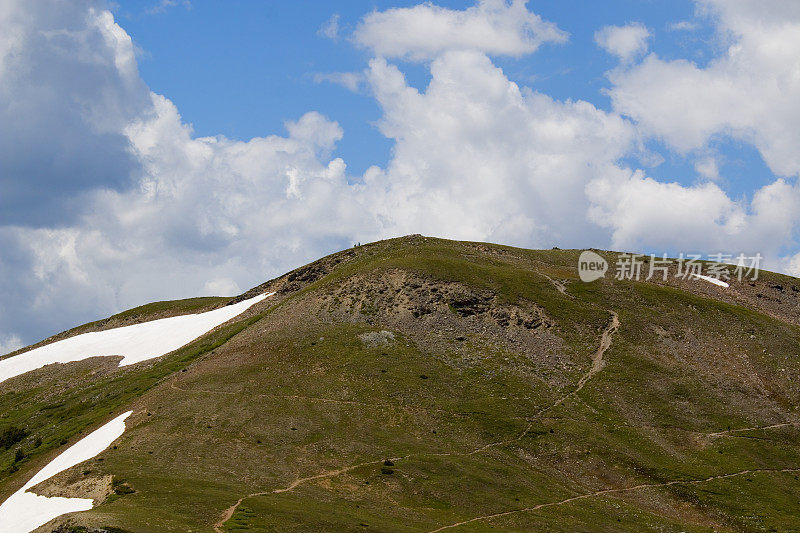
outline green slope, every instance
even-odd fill
[[[800,529],[800,416],[800,341],[798,280],[773,274],[723,290],[702,282],[623,282],[609,279],[587,284],[577,281],[577,250],[534,251],[413,236],[342,251],[253,290],[279,293],[239,318],[181,350],[150,363],[117,370],[113,363],[94,360],[41,371],[0,385],[0,430],[10,420],[31,433],[21,445],[28,452],[41,434],[43,451],[17,464],[20,470],[0,480],[0,489],[9,493],[61,448],[61,438],[73,439],[125,408],[135,410],[117,446],[55,479],[40,490],[78,495],[87,481],[113,475],[118,489],[91,511],[60,519],[44,528],[113,526],[129,531],[370,531],[596,530],[747,531]],[[13,460],[11,448],[0,459]]]

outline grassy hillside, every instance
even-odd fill
[[[15,445],[0,454],[0,492],[10,493],[68,441],[126,408],[135,410],[115,447],[37,488],[43,494],[93,495],[103,500],[94,510],[59,519],[42,529],[116,526],[126,531],[423,531],[546,530],[779,531],[800,529],[800,324],[800,281],[773,273],[724,289],[701,281],[627,282],[605,279],[587,285],[577,280],[577,250],[535,251],[414,236],[367,245],[329,256],[248,292],[277,291],[277,295],[184,349],[154,361],[118,370],[115,361],[92,360],[46,369],[0,384],[0,431],[12,423],[29,433],[20,447],[32,457],[13,463]]]
[[[23,482],[23,478],[30,477],[29,470],[46,464],[53,452],[74,441],[89,429],[105,421],[108,416],[171,374],[185,367],[189,362],[224,342],[242,328],[231,325],[173,354],[168,358],[118,369],[119,358],[95,358],[56,367],[47,367],[18,377],[0,384],[0,499],[4,498]],[[7,356],[13,356],[28,349],[83,333],[132,324],[165,317],[210,310],[222,305],[231,299],[212,297],[154,303],[132,309],[105,319],[80,326]]]

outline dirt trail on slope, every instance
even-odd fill
[[[216,533],[223,533],[223,528],[225,523],[232,517],[236,510],[243,501],[245,497],[239,499],[236,503],[227,509],[223,514],[219,521],[213,526]]]
[[[592,365],[590,369],[585,375],[581,377],[575,390],[571,394],[579,392],[591,378],[598,373],[605,365],[604,354],[611,347],[613,333],[616,333],[620,325],[619,317],[615,312],[611,311],[612,318],[610,323],[602,333],[600,345],[592,358]]]
[[[592,364],[589,370],[579,380],[575,389],[567,394],[563,396],[551,405],[537,412],[526,429],[521,434],[516,440],[519,440],[525,437],[533,426],[534,420],[538,419],[547,412],[559,406],[565,401],[580,392],[584,387],[599,371],[603,369],[606,363],[604,357],[605,354],[611,346],[614,334],[617,332],[621,324],[617,313],[609,310],[612,319],[601,335],[600,345],[592,357]],[[489,445],[483,448],[489,447],[494,445]]]
[[[787,422],[785,423],[781,423],[764,426],[758,426],[743,428],[736,428],[710,433],[705,433],[706,436],[710,437],[733,436],[737,436],[732,434],[740,432],[745,432],[763,430],[776,429],[786,427],[792,427],[800,425],[800,422]]]
[[[361,467],[384,463],[384,459],[378,460],[365,462],[332,471],[324,472],[320,474],[297,479],[284,488],[272,490],[271,493],[281,493],[291,491],[298,486],[306,482],[326,478],[333,477]],[[395,458],[391,458],[390,461],[398,461],[404,458],[402,457]]]
[[[518,513],[529,512],[548,507],[567,504],[574,501],[606,495],[663,487],[680,484],[698,484],[754,473],[775,473],[800,472],[800,467],[790,469],[751,469],[728,474],[721,474],[698,480],[676,480],[660,483],[642,484],[629,487],[608,489],[582,494],[562,500],[544,503],[531,507],[506,511],[482,516],[443,526],[430,532],[434,533],[479,521],[489,520]],[[589,381],[605,367],[605,355],[612,345],[613,335],[618,331],[621,324],[617,313],[611,311],[611,320],[602,333],[599,346],[592,356],[592,366],[579,380],[574,390],[563,396],[551,405],[537,413],[534,418],[537,419],[543,414],[559,405],[582,390]],[[215,533],[223,533],[224,524],[231,518],[244,500],[253,497],[289,492],[307,482],[337,476],[362,467],[381,464],[385,459],[364,462],[306,477],[298,478],[283,488],[251,493],[241,498],[224,512],[219,522],[214,525]],[[471,455],[482,452],[490,448],[521,440],[529,432],[533,425],[533,421],[515,440],[491,443],[466,453],[411,454],[390,459],[395,462],[405,459],[424,456],[444,456]],[[778,428],[797,425],[791,422],[758,427],[734,429],[706,434],[711,437],[726,436],[735,432]],[[177,387],[173,385],[175,389],[182,390]]]
[[[800,471],[800,468],[791,468],[787,469],[751,469],[733,473],[717,475],[702,479],[694,480],[674,480],[661,483],[643,484],[623,488],[607,489],[583,494],[562,500],[544,503],[529,507],[480,516],[440,527],[428,533],[435,533],[479,521],[489,520],[514,514],[533,511],[548,507],[562,505],[575,501],[609,494],[622,493],[653,488],[658,488],[681,484],[700,484],[720,479],[725,479],[753,473],[791,473]]]
[[[385,459],[370,461],[348,466],[337,470],[328,471],[315,475],[296,479],[287,486],[283,488],[251,493],[241,498],[224,512],[219,522],[214,525],[215,533],[223,533],[224,524],[231,518],[237,509],[245,499],[253,497],[262,496],[270,494],[278,494],[291,491],[300,485],[310,481],[338,476],[342,474],[365,466],[369,466],[383,463]],[[391,458],[390,461],[399,461],[407,457],[401,457]]]
[[[575,297],[566,292],[566,287],[564,283],[549,276],[540,271],[536,270],[536,274],[537,273],[544,277],[562,294],[570,298],[574,298]]]
[[[326,404],[334,404],[365,407],[370,408],[387,408],[404,410],[410,412],[418,411],[442,413],[453,416],[462,416],[461,413],[439,408],[429,407],[423,407],[391,403],[373,402],[362,402],[351,400],[343,400],[331,398],[318,397],[299,395],[279,395],[267,393],[254,393],[247,391],[246,394],[251,397],[266,398],[281,400],[295,400]],[[184,388],[176,385],[174,380],[169,383],[171,389],[184,393],[199,394],[240,395],[245,394],[243,391],[230,391],[214,390],[194,388]]]
[[[604,356],[612,343],[613,336],[621,326],[617,313],[611,311],[611,320],[609,324],[603,331],[598,348],[593,355],[591,368],[579,380],[575,389],[535,415],[535,419],[577,393],[605,366]],[[214,525],[215,533],[223,533],[224,524],[230,519],[241,504],[247,498],[271,494],[278,494],[292,491],[298,486],[309,481],[333,477],[363,467],[382,463],[384,459],[355,464],[339,469],[297,479],[284,488],[252,493],[241,498],[224,512],[219,522]],[[470,452],[464,453],[414,454],[390,459],[395,462],[412,457],[436,455],[435,456],[475,455],[493,447],[520,440],[529,432],[533,425],[533,420],[524,431],[512,441],[505,441],[487,444]],[[190,390],[183,389],[171,382],[170,385],[173,389],[190,393]],[[195,390],[192,392],[214,392],[212,391],[199,391]]]

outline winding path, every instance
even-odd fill
[[[792,427],[800,425],[798,422],[787,422],[785,423],[781,423],[763,426],[758,426],[743,428],[737,428],[705,434],[706,436],[711,437],[734,436],[733,433],[763,430],[776,429],[786,427]]]
[[[560,404],[568,398],[581,390],[605,365],[604,355],[611,346],[613,336],[617,331],[620,325],[618,315],[611,310],[611,321],[603,331],[598,348],[592,356],[592,364],[589,370],[579,380],[575,389],[535,415],[534,419]],[[223,533],[224,524],[230,519],[241,504],[247,498],[272,494],[278,494],[292,491],[298,486],[309,481],[333,477],[363,467],[382,463],[384,459],[364,462],[311,476],[296,479],[284,488],[252,493],[242,497],[233,505],[226,510],[214,527],[215,533]],[[413,454],[390,459],[396,461],[413,457],[434,455],[439,456],[473,455],[484,451],[489,448],[521,440],[530,430],[533,424],[532,419],[527,428],[516,438],[510,441],[491,443],[466,453]],[[185,391],[173,382],[169,384],[173,389]],[[215,392],[213,391],[194,391],[198,392]],[[297,395],[292,398],[302,398]]]
[[[598,348],[592,356],[592,364],[590,368],[579,380],[575,389],[560,398],[555,402],[549,406],[537,412],[527,427],[520,435],[517,440],[524,438],[533,426],[534,421],[538,419],[544,414],[558,406],[569,398],[574,396],[583,389],[586,384],[599,372],[605,367],[606,362],[604,356],[612,344],[613,336],[618,330],[621,325],[618,314],[613,311],[609,311],[611,315],[611,319],[609,323],[603,331]]]
[[[536,272],[544,277],[562,294],[570,298],[574,299],[574,297],[566,291],[566,286],[562,281],[555,279],[542,272],[537,270]]]
[[[370,461],[348,466],[337,470],[328,471],[315,475],[296,479],[287,486],[283,488],[251,493],[241,498],[224,512],[220,520],[214,526],[215,533],[223,533],[224,524],[231,518],[237,509],[245,499],[258,496],[262,496],[270,494],[278,494],[292,491],[300,485],[310,481],[338,476],[342,474],[365,466],[369,466],[383,463],[385,459]],[[401,457],[391,458],[390,461],[398,461],[407,457]]]
[[[429,532],[434,533],[479,521],[483,521],[519,513],[529,512],[548,507],[562,505],[575,501],[610,494],[622,493],[652,488],[657,488],[681,484],[701,484],[715,480],[735,477],[751,473],[783,473],[800,472],[800,468],[791,468],[787,469],[752,469],[726,474],[717,475],[702,479],[692,480],[674,480],[661,483],[641,484],[629,487],[602,490],[578,495],[567,499],[539,504],[531,507],[510,510],[476,517],[466,520],[443,526]]]
[[[576,501],[606,495],[623,493],[682,484],[688,485],[707,483],[715,480],[731,478],[752,473],[777,473],[800,472],[800,468],[788,468],[786,469],[750,469],[732,473],[716,475],[701,479],[691,480],[675,480],[659,483],[648,483],[619,488],[612,488],[581,494],[561,500],[543,503],[529,507],[504,511],[492,514],[484,515],[442,526],[429,532],[434,533],[480,521],[484,521],[520,513],[529,512],[548,507],[563,505]],[[411,454],[390,459],[395,462],[413,457],[430,456],[467,456],[477,454],[493,447],[507,444],[521,440],[532,428],[535,420],[581,391],[589,381],[599,373],[606,365],[605,353],[611,348],[614,335],[621,325],[618,314],[610,310],[611,320],[602,332],[599,346],[592,356],[592,364],[588,371],[580,377],[574,390],[566,394],[549,406],[537,412],[526,429],[515,439],[488,444],[466,453],[431,453]],[[384,459],[364,462],[306,477],[298,478],[285,487],[276,489],[252,493],[242,497],[233,505],[226,510],[214,527],[215,533],[223,533],[224,524],[231,518],[244,500],[253,497],[290,492],[305,482],[334,477],[362,467],[381,464]],[[793,422],[756,427],[733,429],[705,434],[710,437],[723,437],[738,432],[778,428],[799,425]]]
[[[588,372],[579,379],[576,389],[571,394],[575,394],[581,390],[589,380],[593,378],[605,365],[604,355],[611,345],[612,341],[612,336],[618,331],[620,324],[618,315],[614,312],[610,311],[612,318],[609,324],[602,333],[600,345],[592,358],[592,365]]]

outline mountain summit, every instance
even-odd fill
[[[84,511],[26,522],[45,532],[276,531],[578,531],[751,531],[800,529],[800,280],[763,271],[757,280],[730,280],[727,287],[701,278],[618,280],[610,273],[590,283],[579,280],[579,250],[528,250],[482,243],[448,241],[415,235],[347,249],[293,271],[234,298],[205,298],[149,304],[69,331],[0,359],[0,371],[23,359],[83,341],[80,358],[46,360],[0,382],[0,501],[38,496],[33,509],[6,507],[6,521],[55,502],[82,501]],[[137,358],[126,362],[126,345],[95,351],[88,339],[124,339]],[[158,330],[165,342],[183,339],[164,356],[142,332]],[[207,324],[184,339],[168,324],[198,324]],[[615,253],[594,251],[595,255],[613,265]]]

